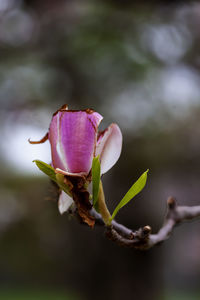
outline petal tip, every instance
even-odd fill
[[[45,136],[41,139],[38,141],[31,141],[30,137],[28,140],[28,142],[31,144],[40,144],[46,142],[48,138],[48,131]]]
[[[61,215],[62,214],[63,214],[69,209],[73,202],[73,199],[68,195],[64,192],[62,191],[59,197],[58,204],[58,209]]]
[[[122,147],[122,135],[121,131],[119,127],[116,123],[112,123],[107,129],[100,133],[97,143],[96,155],[100,155],[101,165],[101,174],[105,174],[108,170],[112,168],[119,158],[121,153]]]

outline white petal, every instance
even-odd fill
[[[59,197],[58,203],[58,207],[60,214],[62,214],[67,211],[72,204],[73,203],[73,199],[63,191],[62,191]]]
[[[111,124],[100,136],[98,139],[96,149],[96,156],[100,154],[101,170],[101,174],[103,174],[113,167],[114,164],[116,163],[120,156],[122,147],[122,134],[120,129],[117,124]]]

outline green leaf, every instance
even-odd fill
[[[35,162],[38,168],[44,173],[50,177],[53,181],[57,182],[56,178],[56,174],[54,168],[50,165],[45,163],[45,162],[39,160],[35,160],[32,162]]]
[[[59,187],[66,193],[70,196],[72,197],[72,195],[70,191],[70,187],[64,182],[64,175],[58,173],[57,175],[56,173],[56,181]]]
[[[100,177],[100,165],[99,156],[93,158],[92,167],[92,175],[93,191],[93,204],[94,208],[98,211],[98,197],[99,193]]]
[[[50,179],[57,183],[60,188],[66,193],[70,196],[71,196],[70,190],[69,186],[65,183],[64,182],[64,175],[55,173],[55,169],[50,165],[45,163],[45,162],[39,160],[35,160],[32,162],[35,162],[37,166],[42,172],[50,177]]]
[[[139,178],[132,186],[128,191],[120,202],[115,209],[111,217],[111,221],[113,220],[120,209],[124,206],[140,192],[145,187],[147,179],[147,174],[149,170],[148,170],[142,174]]]

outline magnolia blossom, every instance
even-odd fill
[[[53,115],[48,132],[44,138],[37,142],[29,142],[32,143],[43,143],[48,139],[50,143],[51,147],[52,165],[57,173],[70,176],[83,176],[87,177],[91,170],[93,158],[99,155],[101,166],[101,174],[106,173],[117,161],[120,155],[122,146],[122,135],[120,129],[117,124],[111,124],[106,130],[98,132],[98,127],[103,118],[100,114],[90,109],[83,110],[79,111],[75,110],[68,110],[68,107],[65,105]],[[71,197],[62,191],[59,198],[59,211],[62,213],[66,211],[71,205],[73,201]]]

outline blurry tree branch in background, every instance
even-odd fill
[[[179,224],[183,223],[185,221],[189,220],[193,220],[200,217],[200,206],[178,206],[174,198],[170,196],[167,201],[167,213],[163,225],[157,234],[151,234],[151,226],[144,226],[143,228],[139,228],[137,231],[133,231],[125,226],[118,223],[114,220],[112,221],[112,225],[106,227],[106,236],[111,240],[117,243],[118,245],[128,247],[134,248],[142,250],[146,250],[152,248],[152,247],[161,243],[168,239],[172,233],[174,228]],[[92,210],[91,214],[94,216],[97,224],[104,225],[104,223],[100,215],[93,210]]]

